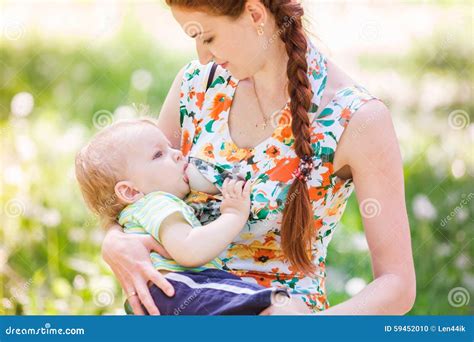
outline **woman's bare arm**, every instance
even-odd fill
[[[345,164],[350,166],[372,260],[373,271],[375,279],[360,292],[348,300],[318,313],[324,315],[375,315],[384,314],[395,315],[404,314],[412,308],[416,295],[416,284],[409,225],[405,202],[403,170],[402,160],[397,139],[389,110],[380,101],[371,101],[362,107],[353,117],[342,137],[338,147],[344,147]],[[270,310],[266,309],[262,314],[290,314],[277,307]]]
[[[174,148],[180,148],[181,133],[180,120],[180,89],[185,67],[183,67],[178,73],[162,106],[157,124],[170,141]]]
[[[347,163],[351,168],[354,182],[372,262],[373,271],[375,279],[356,295],[350,299],[320,313],[329,315],[338,314],[369,315],[386,314],[404,314],[412,308],[416,295],[416,282],[411,243],[409,222],[406,209],[402,158],[389,110],[380,101],[370,101],[355,114],[343,135],[340,145],[355,146],[350,153],[344,154],[348,156]]]

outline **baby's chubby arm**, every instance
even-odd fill
[[[230,180],[227,178],[223,184],[222,190],[223,200],[220,208],[221,216],[211,223],[203,226],[192,228],[180,213],[176,213],[171,215],[163,221],[160,231],[160,239],[164,247],[175,261],[179,264],[185,267],[196,267],[204,265],[218,256],[229,245],[242,229],[248,219],[250,208],[250,195],[251,183],[238,180]]]

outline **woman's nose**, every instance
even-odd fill
[[[213,56],[210,52],[202,43],[197,40],[196,41],[196,48],[199,60],[200,63],[204,65],[208,64],[209,63],[213,60]]]

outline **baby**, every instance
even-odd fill
[[[287,305],[291,300],[287,288],[268,288],[246,282],[234,275],[223,270],[223,264],[217,257],[233,240],[245,225],[249,215],[251,182],[224,179],[219,218],[204,226],[197,219],[192,208],[182,200],[190,191],[187,167],[191,168],[179,150],[174,149],[153,120],[143,118],[118,122],[104,129],[95,136],[92,141],[79,152],[76,158],[76,175],[84,198],[89,208],[101,218],[105,227],[118,221],[126,233],[150,234],[163,246],[173,259],[168,259],[155,252],[150,253],[154,267],[162,273],[175,288],[175,295],[170,298],[154,285],[150,285],[150,291],[162,315],[202,315],[257,314],[271,305]],[[188,173],[195,179],[193,183],[215,193],[216,188],[195,170]]]

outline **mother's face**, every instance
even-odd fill
[[[238,79],[244,79],[253,75],[261,67],[264,62],[264,52],[265,36],[258,36],[255,23],[251,15],[246,10],[237,20],[227,16],[215,16],[204,12],[173,6],[171,9],[174,17],[179,23],[187,34],[195,39],[198,56],[201,64],[206,64],[213,60],[227,69]]]

